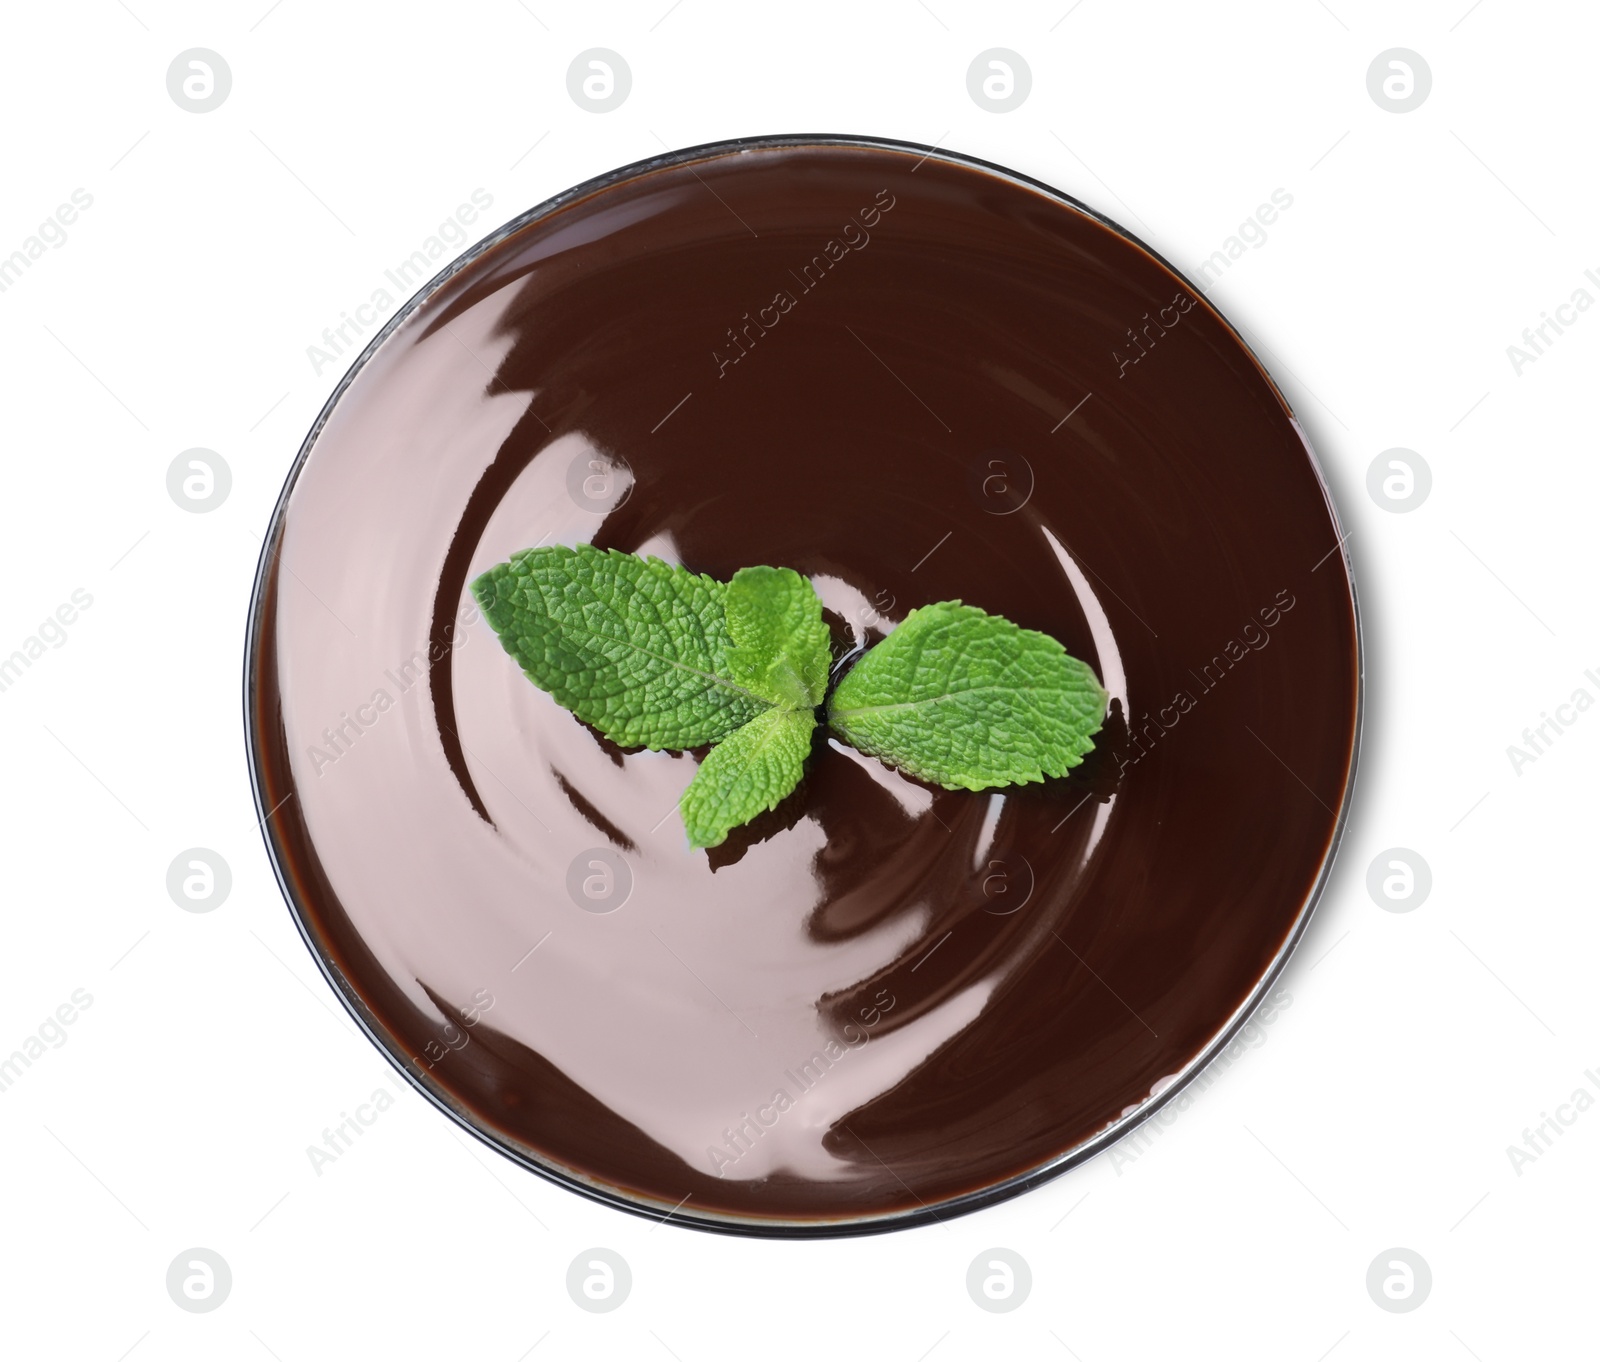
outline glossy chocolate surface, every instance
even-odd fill
[[[517,1157],[600,1195],[703,1222],[831,1228],[951,1207],[1051,1166],[1144,1109],[1220,1039],[1282,956],[1320,879],[1346,792],[1358,718],[1358,651],[1352,592],[1326,497],[1297,425],[1228,325],[1157,258],[1089,215],[1022,181],[936,153],[817,144],[703,152],[570,196],[484,250],[404,316],[332,405],[282,503],[259,588],[248,687],[258,790],[275,858],[303,927],[365,1024],[426,1090]],[[518,549],[583,541],[662,557],[723,578],[749,563],[785,564],[813,578],[845,658],[924,602],[959,598],[1054,636],[1094,666],[1114,699],[1095,753],[1066,779],[980,794],[933,789],[823,740],[797,793],[710,853],[688,849],[675,808],[697,756],[619,751],[530,685],[471,606],[469,580]]]

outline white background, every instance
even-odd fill
[[[804,5],[479,0],[454,6],[85,0],[8,9],[0,65],[5,151],[0,256],[17,248],[79,187],[94,204],[0,296],[5,491],[0,503],[0,657],[81,587],[94,603],[0,698],[7,909],[0,967],[0,1057],[82,988],[93,1003],[0,1097],[0,1351],[49,1358],[518,1358],[839,1359],[1514,1359],[1592,1355],[1599,1111],[1584,1111],[1538,1159],[1515,1168],[1506,1150],[1580,1088],[1600,1093],[1593,837],[1597,709],[1517,774],[1506,749],[1600,668],[1593,613],[1597,309],[1517,374],[1505,349],[1600,270],[1600,205],[1592,147],[1600,18],[1590,5],[1280,0],[1237,5],[901,2]],[[1154,1133],[993,1211],[889,1237],[791,1245],[704,1235],[593,1207],[480,1147],[412,1092],[346,1019],[295,933],[272,876],[249,797],[238,699],[245,612],[260,536],[300,440],[344,366],[314,371],[306,351],[478,187],[494,196],[483,231],[575,182],[658,151],[738,134],[857,131],[951,146],[1044,178],[1122,221],[1190,274],[1278,187],[1294,202],[1210,293],[1256,340],[1318,446],[1349,530],[1365,615],[1370,706],[1354,814],[1332,885],[1284,982],[1293,1002],[1189,1109]],[[215,848],[233,869],[232,895],[212,913],[179,912],[164,887],[168,863],[190,846]],[[168,463],[193,445],[218,450],[232,468],[232,495],[211,514],[186,513],[166,493]],[[632,1296],[613,1314],[581,1312],[564,1287],[568,1262],[598,1244],[632,1265]],[[1033,1294],[1008,1315],[980,1311],[964,1288],[968,1263],[998,1245],[1029,1261]],[[166,1293],[167,1264],[195,1245],[226,1259],[234,1287],[214,1313],[184,1313]],[[1367,494],[1367,465],[1393,445],[1418,450],[1434,473],[1425,505],[1393,515]],[[1432,866],[1433,893],[1415,912],[1383,912],[1366,891],[1368,862],[1399,845]],[[588,113],[567,94],[567,64],[595,45],[624,55],[634,88],[614,113]],[[214,113],[181,110],[165,88],[173,56],[201,45],[227,58],[234,87]],[[1395,45],[1423,54],[1434,83],[1420,109],[1396,115],[1368,97],[1368,63]],[[1382,1311],[1365,1288],[1368,1264],[1395,1245],[1423,1255],[1434,1287],[1414,1313]],[[1034,83],[1020,109],[996,115],[968,97],[968,64],[997,45],[1024,56]],[[378,1088],[397,1099],[352,1149],[316,1174],[305,1149]]]

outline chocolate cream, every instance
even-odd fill
[[[1335,519],[1301,431],[1267,376],[1211,305],[1149,250],[1041,186],[940,152],[796,139],[683,153],[575,190],[510,226],[423,292],[367,351],[308,440],[277,513],[258,585],[246,685],[255,779],[270,848],[300,926],[353,1012],[422,1090],[515,1158],[601,1199],[711,1227],[833,1234],[948,1214],[1026,1185],[1090,1152],[1157,1107],[1243,1020],[1302,927],[1335,842],[1358,734],[1359,657],[1353,595]],[[689,849],[675,807],[700,755],[619,750],[527,682],[473,606],[467,584],[487,567],[531,545],[584,542],[658,557],[725,579],[746,564],[787,565],[810,577],[824,601],[841,669],[920,604],[958,598],[1055,637],[1096,669],[1112,699],[1094,754],[1066,778],[983,793],[938,790],[821,736],[799,790],[710,853]]]

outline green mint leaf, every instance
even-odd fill
[[[713,747],[696,772],[679,805],[691,847],[708,848],[722,844],[730,830],[773,808],[795,788],[802,776],[816,720],[812,709],[773,708],[766,711]]]
[[[954,600],[918,608],[852,668],[831,696],[828,720],[834,731],[857,748],[911,774],[944,787],[977,790],[1062,775],[1092,749],[1092,737],[1102,726],[1108,696],[1089,667],[1069,655],[1055,639]]]
[[[490,569],[471,584],[474,595],[505,648],[533,683],[619,745],[676,751],[718,741],[763,712],[768,704],[735,678],[728,659],[732,646],[725,614],[726,585],[659,560],[582,545],[534,548]]]
[[[726,619],[733,646],[728,658],[732,674],[741,685],[761,698],[785,707],[810,708],[820,704],[825,692],[831,658],[829,633],[821,615],[822,605],[809,581],[791,569],[762,566],[740,569],[726,588]]]

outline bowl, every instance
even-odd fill
[[[1094,1155],[1170,1103],[1234,1041],[1256,1008],[1290,1005],[1275,985],[1325,883],[1349,801],[1361,721],[1361,644],[1354,589],[1337,516],[1306,436],[1268,373],[1198,287],[1112,221],[1046,185],[971,157],[868,137],[778,135],[673,151],[582,184],[510,221],[435,274],[420,251],[397,281],[421,286],[353,361],[301,447],[267,532],[250,609],[244,684],[250,772],[267,845],[290,911],[319,967],[359,1025],[418,1091],[466,1129],[530,1170],[607,1205],[703,1230],[797,1237],[867,1233],[944,1219],[1016,1194]],[[922,605],[956,598],[1053,636],[1095,669],[1111,700],[1094,752],[1066,777],[978,792],[929,786],[824,736],[796,793],[707,852],[687,845],[676,804],[703,754],[621,750],[528,683],[478,612],[468,584],[488,567],[534,545],[582,543],[660,558],[721,579],[756,563],[794,568],[813,582],[845,665]]]

